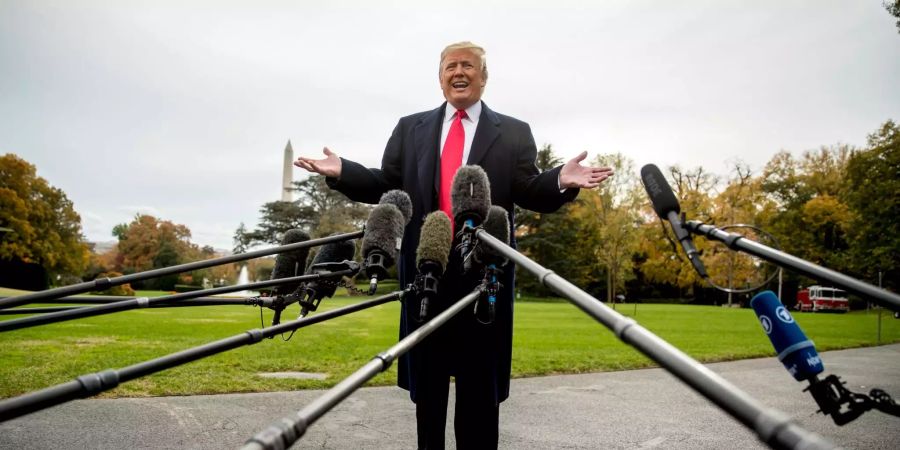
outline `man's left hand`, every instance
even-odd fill
[[[576,188],[594,188],[598,186],[605,180],[614,174],[610,167],[587,167],[580,164],[587,156],[587,152],[584,151],[564,165],[561,170],[559,176],[559,181],[561,189]]]

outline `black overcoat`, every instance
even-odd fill
[[[401,286],[406,286],[416,275],[415,254],[424,217],[437,208],[437,193],[440,181],[440,137],[446,102],[438,108],[401,118],[387,143],[380,168],[367,168],[350,160],[342,159],[342,173],[339,179],[328,178],[328,185],[344,194],[352,200],[367,203],[377,203],[384,192],[393,189],[402,189],[412,198],[413,216],[404,233],[398,270]],[[409,390],[412,400],[416,400],[419,373],[436,364],[445,364],[453,374],[462,371],[473,371],[493,379],[493,394],[498,403],[508,398],[512,341],[514,264],[503,267],[502,288],[497,299],[497,316],[493,325],[476,324],[471,310],[464,311],[448,325],[431,336],[422,344],[400,359],[398,370],[398,386]],[[577,196],[578,189],[571,189],[561,192],[558,186],[559,167],[541,173],[535,165],[537,149],[528,123],[497,113],[483,105],[467,163],[481,166],[489,177],[492,204],[500,206],[510,212],[510,225],[514,228],[514,204],[541,213],[552,213]],[[480,274],[459,275],[457,256],[453,255],[440,285],[440,307],[445,307],[469,292],[480,280]],[[400,339],[419,325],[408,317],[404,303],[400,320]]]

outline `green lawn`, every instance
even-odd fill
[[[247,306],[190,307],[186,308],[143,309],[0,333],[0,396],[9,397],[74,379],[78,376],[110,368],[120,368],[260,327],[259,309]],[[397,342],[398,302],[394,302],[302,329],[287,343],[278,337],[123,384],[101,396],[143,396],[290,390],[331,386],[370,360],[373,356]],[[618,341],[612,333],[567,302],[519,302],[516,306],[513,377],[628,369],[651,366],[651,362],[627,345]],[[635,317],[640,324],[700,361],[716,361],[773,355],[773,350],[751,310],[700,306],[640,304]],[[795,314],[796,319],[820,350],[876,345],[876,313],[856,312],[848,314]],[[259,378],[258,372],[299,371],[329,374],[325,381]],[[885,310],[882,321],[882,343],[900,342],[900,323]],[[324,300],[320,310],[348,305],[363,299],[340,297]],[[383,385],[396,383],[396,366],[369,383]],[[619,311],[632,316],[633,305],[618,305]],[[291,320],[297,313],[296,304],[285,316]],[[271,322],[271,312],[265,311],[265,323]],[[20,316],[1,316],[2,321]]]

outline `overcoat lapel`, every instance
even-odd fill
[[[501,133],[499,129],[500,120],[498,115],[488,108],[486,104],[482,103],[482,110],[481,114],[467,162],[470,165],[476,165],[480,163]]]
[[[431,211],[433,199],[439,185],[439,168],[437,164],[439,156],[439,144],[441,119],[443,118],[445,104],[423,116],[420,122],[415,125],[414,132],[414,140],[416,153],[418,181],[417,185],[419,190],[418,196],[423,202],[424,211]],[[425,180],[436,180],[432,185]]]

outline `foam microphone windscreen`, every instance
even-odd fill
[[[281,253],[276,256],[271,278],[273,280],[298,276],[303,274],[305,269],[306,261],[308,257],[309,247]],[[301,230],[297,229],[287,230],[282,239],[282,245],[286,245],[309,240],[310,236]],[[294,292],[300,284],[300,282],[277,286],[273,289],[275,294]]]
[[[338,263],[348,260],[352,260],[355,254],[356,248],[352,240],[347,240],[343,241],[333,242],[324,245],[315,256],[306,273],[312,273],[319,270],[314,266],[324,263]],[[327,283],[314,280],[307,282],[304,288],[308,295],[315,299],[319,299],[333,296],[337,288],[337,284],[331,282]],[[302,316],[304,316],[309,309],[314,310],[317,308],[304,305]]]
[[[336,263],[353,260],[356,249],[352,240],[344,240],[346,241],[333,242],[323,245],[313,259],[306,273],[311,273],[314,265],[322,263]]]
[[[660,218],[667,219],[669,213],[673,211],[680,214],[680,205],[671,188],[660,170],[656,165],[648,164],[641,168],[641,178],[655,211]]]
[[[411,199],[408,194],[401,190],[390,190],[381,196],[379,204],[390,204],[396,206],[400,211],[404,219],[404,225],[408,224],[412,216],[413,211]]]
[[[490,185],[487,175],[482,168],[476,165],[465,165],[458,170],[454,177],[451,189],[451,208],[454,220],[459,228],[465,220],[472,220],[474,225],[479,225],[485,218],[491,205]]]
[[[362,242],[362,250],[364,258],[368,258],[369,254],[375,251],[381,251],[386,257],[385,268],[394,264],[398,257],[400,244],[404,231],[404,217],[400,210],[392,204],[379,204],[373,209],[368,218],[365,227],[365,232]]]
[[[422,263],[430,261],[439,265],[441,275],[446,269],[452,245],[453,234],[449,217],[443,211],[435,211],[427,215],[421,229],[419,244],[417,251],[416,266],[420,267]]]
[[[508,245],[510,241],[510,224],[507,212],[504,208],[496,205],[492,205],[484,222],[482,227],[487,233]],[[475,256],[477,262],[487,265],[492,264],[499,266],[506,264],[506,258],[496,251],[482,243],[477,246]]]
[[[812,341],[808,339],[787,309],[772,291],[762,291],[751,300],[750,305],[758,317],[759,321],[774,347],[780,361],[796,380],[801,381],[812,377],[824,371],[824,367]]]

